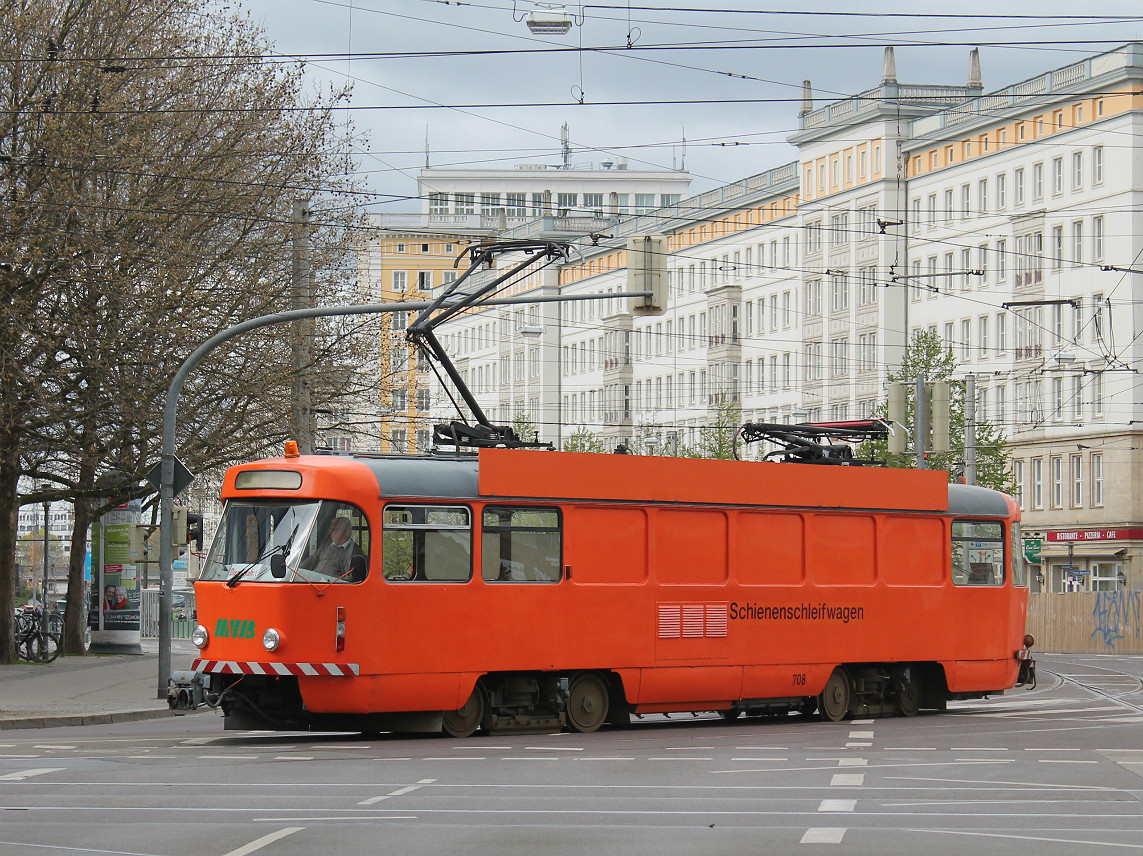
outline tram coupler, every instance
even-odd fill
[[[1035,641],[1031,634],[1025,634],[1023,641],[1024,648],[1016,652],[1015,656],[1020,665],[1016,686],[1026,686],[1029,690],[1036,689],[1036,666],[1031,650]]]
[[[177,671],[172,673],[168,683],[167,699],[169,708],[178,715],[193,710],[207,703],[206,696],[206,690],[202,682],[202,677],[199,673],[192,671]]]

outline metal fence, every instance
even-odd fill
[[[193,589],[176,589],[172,594],[172,606],[171,635],[173,639],[189,639],[195,625],[195,598]],[[159,588],[142,589],[141,612],[141,637],[157,638],[159,634]]]

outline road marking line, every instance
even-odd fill
[[[799,843],[806,844],[840,844],[847,830],[846,828],[809,828],[802,837]]]
[[[73,750],[79,747],[75,745],[48,745],[34,745],[33,749],[58,750]]]
[[[872,747],[872,743],[866,742],[849,742],[845,744],[845,748],[868,748]]]
[[[426,757],[422,759],[425,761],[442,761],[446,762],[457,761],[481,761],[488,760],[484,757],[470,756],[457,756],[455,757]],[[480,747],[483,748],[496,748],[494,747]]]
[[[1083,760],[1061,759],[1037,759],[1038,763],[1074,764],[1096,764],[1099,762],[1092,760]]]
[[[631,761],[635,760],[635,756],[596,756],[594,757],[580,757],[574,760],[581,761]]]
[[[831,786],[861,786],[864,782],[864,774],[834,774],[831,780]]]
[[[818,808],[818,812],[854,812],[857,800],[830,799],[822,800]]]
[[[382,795],[366,799],[358,803],[359,806],[365,806],[372,805],[384,800],[388,799],[390,795]]]
[[[224,856],[245,856],[289,835],[302,830],[305,827],[288,827],[263,836],[243,846],[224,854]]]
[[[191,746],[199,746],[208,744],[216,741],[222,739],[221,735],[211,737],[202,737],[190,738],[180,741],[180,745]]]
[[[38,754],[0,754],[0,759],[14,760],[19,759],[34,759],[43,757],[42,754],[36,753]]]
[[[300,822],[322,822],[350,821],[359,822],[366,821],[373,822],[391,820],[410,820],[417,819],[417,816],[364,815],[360,816],[328,817],[298,817],[293,820]],[[281,818],[257,817],[252,819],[253,822],[281,823]],[[223,856],[240,856],[239,851],[233,853],[223,854]]]
[[[851,721],[851,724],[856,725],[870,725],[875,723],[874,719],[855,719]]]
[[[438,780],[434,778],[425,778],[427,779],[418,780],[418,784],[429,784],[433,783]]]
[[[197,757],[201,760],[256,760],[261,756],[255,755],[202,755]]]
[[[558,761],[559,757],[543,756],[507,756],[500,759],[502,761],[547,761],[551,762]]]
[[[713,758],[709,757],[701,757],[697,756],[693,757],[683,757],[675,756],[673,757],[649,757],[645,760],[652,761],[713,761]]]
[[[851,731],[849,734],[849,739],[872,739],[875,735],[875,731],[866,731]]]
[[[290,756],[274,756],[273,760],[290,761],[314,761],[314,756]]]
[[[65,768],[37,768],[0,775],[0,780],[7,781],[18,781],[32,777],[60,771]]]
[[[401,788],[389,793],[388,796],[400,796],[415,791],[419,789],[419,785],[412,785]]]
[[[549,751],[558,752],[562,751],[567,752],[580,752],[584,751],[584,747],[540,747],[530,746],[528,747],[524,747],[525,751]]]
[[[1122,847],[1139,850],[1141,845],[1134,844],[1100,841],[1054,838],[1035,836],[994,833],[941,829],[928,829],[926,830],[916,830],[928,833],[942,833],[946,834],[1003,838],[1020,840],[1083,845],[1096,845],[1106,847]]]
[[[838,760],[838,766],[842,767],[863,766],[867,766],[868,762],[867,759],[861,758],[843,758]]]

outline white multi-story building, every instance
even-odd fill
[[[1143,586],[1143,198],[1143,157],[1134,143],[1143,128],[1143,44],[1129,45],[985,94],[975,51],[969,58],[966,85],[899,84],[891,49],[886,54],[879,86],[815,110],[807,82],[794,162],[677,203],[623,219],[601,236],[581,240],[568,263],[517,284],[520,292],[573,297],[623,292],[627,286],[626,239],[633,235],[663,235],[669,254],[669,305],[660,317],[633,317],[622,298],[481,310],[440,330],[448,347],[495,422],[526,414],[544,439],[563,445],[577,428],[645,452],[690,444],[724,402],[756,421],[860,419],[883,399],[886,374],[899,365],[909,336],[926,329],[941,335],[976,385],[978,410],[1007,434],[1027,532],[1040,535],[1042,586],[1053,591]],[[512,237],[545,234],[543,221],[503,233]]]

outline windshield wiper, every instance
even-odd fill
[[[263,561],[280,552],[284,556],[289,554],[292,547],[292,543],[300,524],[296,524],[284,545],[274,546],[269,547],[266,552],[250,563],[238,571],[226,581],[226,585],[231,588],[235,587],[242,578],[252,569],[258,565]]]

